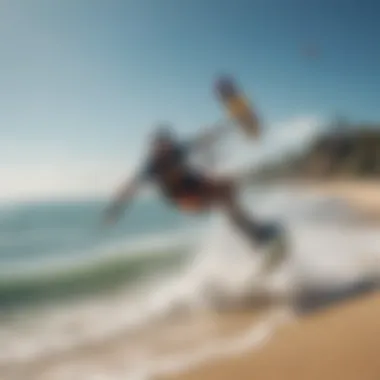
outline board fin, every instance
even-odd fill
[[[217,79],[215,88],[217,96],[227,111],[228,115],[237,123],[248,137],[253,138],[258,138],[260,135],[260,123],[257,115],[250,103],[233,79],[226,76],[224,76]]]

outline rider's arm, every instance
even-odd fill
[[[187,148],[191,151],[200,151],[209,149],[213,144],[223,136],[231,129],[229,124],[222,124],[215,127],[210,128],[209,130],[203,133],[190,141]]]
[[[130,180],[124,183],[117,192],[114,198],[106,210],[105,218],[108,223],[116,221],[120,216],[122,212],[134,198],[140,190],[142,186],[148,178],[149,174],[148,169],[144,169]]]

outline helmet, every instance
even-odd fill
[[[170,143],[174,141],[175,137],[172,126],[168,124],[159,124],[156,129],[153,135],[153,142],[156,143]]]

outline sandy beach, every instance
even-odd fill
[[[315,194],[324,195],[341,199],[345,201],[360,214],[364,215],[369,220],[380,221],[380,180],[355,181],[353,180],[333,180],[335,181],[315,182],[314,181],[308,182],[302,182],[302,184],[310,193]]]
[[[256,379],[275,380],[279,379],[300,380],[317,380],[321,379],[330,380],[376,380],[380,378],[380,363],[378,359],[378,355],[380,348],[380,293],[368,296],[301,319],[278,331],[269,343],[260,350],[253,352],[248,352],[240,357],[211,363],[185,375],[173,378],[184,380],[202,380]]]

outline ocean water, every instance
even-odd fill
[[[46,202],[23,204],[0,208],[0,307],[4,309],[39,302],[59,300],[84,293],[92,293],[134,281],[146,274],[169,268],[171,264],[180,263],[190,248],[195,230],[199,229],[206,220],[203,216],[191,216],[179,213],[170,206],[156,199],[138,200],[130,207],[119,224],[107,228],[100,222],[106,203],[101,201],[61,202]]]
[[[0,209],[0,261],[2,265],[31,262],[37,260],[49,260],[61,255],[70,255],[76,258],[80,255],[85,255],[95,248],[122,240],[139,240],[142,236],[158,234],[169,231],[174,232],[178,229],[185,228],[198,220],[177,212],[167,205],[154,198],[137,202],[131,206],[122,221],[109,230],[101,229],[101,217],[106,203],[99,201],[33,203],[17,205]]]
[[[262,252],[255,252],[246,240],[220,214],[200,216],[183,215],[156,199],[141,200],[132,207],[119,225],[111,229],[101,229],[99,222],[104,203],[100,201],[26,204],[4,207],[0,212],[0,339],[3,349],[0,355],[0,373],[55,355],[82,347],[113,339],[122,333],[139,331],[168,318],[185,318],[224,307],[232,308],[249,303],[265,295],[291,300],[296,292],[305,289],[339,288],[370,278],[378,278],[380,273],[380,230],[378,226],[366,224],[341,200],[313,196],[297,188],[275,187],[246,190],[241,200],[253,214],[265,219],[282,221],[287,229],[290,243],[286,260],[272,273],[265,275],[260,271],[263,258]],[[233,346],[213,343],[193,355],[158,360],[148,356],[150,348],[140,344],[132,347],[139,350],[129,355],[130,367],[124,368],[121,377],[106,375],[106,379],[132,378],[149,378],[143,370],[149,367],[149,373],[170,372],[175,361],[176,366],[186,365],[206,356],[222,355],[219,349],[252,345],[262,341],[263,332],[272,330],[266,323],[265,327],[248,331],[243,335],[243,343],[234,341]],[[71,373],[56,377],[47,375],[47,379],[72,379],[87,376],[78,368],[75,376]],[[123,362],[125,367],[128,361],[125,356]]]

